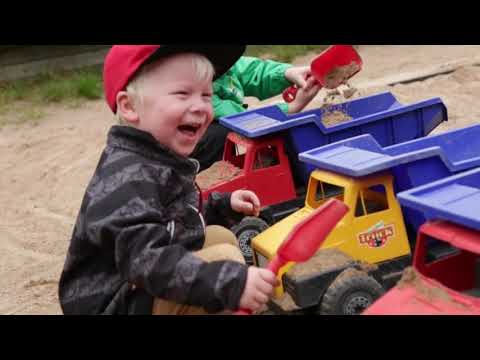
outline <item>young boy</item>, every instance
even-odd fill
[[[59,286],[60,303],[65,314],[204,314],[244,308],[256,311],[266,303],[277,281],[273,273],[265,269],[245,266],[234,235],[222,226],[205,226],[216,224],[228,227],[244,215],[258,216],[260,204],[255,194],[248,191],[237,191],[232,194],[213,194],[204,207],[195,184],[195,179],[199,166],[197,161],[188,158],[213,119],[212,98],[212,82],[215,67],[217,77],[229,69],[244,51],[244,46],[156,45],[115,45],[106,57],[104,68],[104,84],[107,103],[125,126],[114,126],[110,131],[107,144],[84,198],[76,224]]]
[[[245,111],[244,97],[249,96],[264,100],[280,94],[292,84],[296,84],[299,88],[296,99],[290,103],[281,103],[277,104],[284,112],[290,114],[297,113],[303,110],[319,92],[320,88],[315,82],[313,77],[308,78],[311,74],[310,67],[299,67],[275,61],[243,56],[224,75],[214,82],[213,104],[215,113],[215,119]],[[200,162],[201,172],[222,159],[225,140],[230,130],[221,125],[215,120],[196,148],[192,156]]]

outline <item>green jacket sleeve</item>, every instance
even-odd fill
[[[269,60],[264,60],[252,57],[242,57],[235,65],[233,69],[243,87],[245,96],[252,96],[262,100],[278,95],[284,90],[292,84],[285,78],[285,71],[293,65],[291,65]]]
[[[284,90],[292,84],[285,77],[285,71],[293,65],[267,60],[263,60],[251,57],[242,57],[228,72],[214,82],[213,86],[214,90],[213,105],[216,119],[223,117],[243,112],[247,109],[243,106],[244,96],[255,97],[260,100],[264,100],[280,94]],[[288,105],[285,103],[277,104],[283,112],[288,113]]]
[[[215,117],[216,121],[217,120],[222,117],[237,114],[246,111],[246,108],[238,103],[232,100],[222,100],[219,96],[213,95],[213,105]],[[288,114],[288,104],[284,102],[276,104],[284,113]]]
[[[232,100],[222,99],[217,95],[213,95],[213,106],[216,120],[221,117],[236,114],[245,111],[245,109],[241,104],[236,102]]]

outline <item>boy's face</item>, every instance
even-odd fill
[[[135,110],[138,116],[134,124],[138,129],[148,132],[160,143],[180,155],[187,157],[191,154],[213,120],[212,95],[212,77],[200,81],[191,60],[192,55],[186,54],[179,54],[168,58],[159,63],[153,65],[152,69],[148,72],[141,84],[141,101],[136,101]]]

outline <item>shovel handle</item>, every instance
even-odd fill
[[[287,263],[287,261],[283,259],[277,254],[276,254],[272,260],[269,263],[267,268],[273,273],[277,276],[280,269],[281,268]]]
[[[283,98],[286,103],[290,103],[293,102],[296,98],[297,93],[299,88],[298,87],[295,83],[294,85],[292,85],[288,88],[282,93]],[[307,75],[306,79],[310,78],[313,75]]]
[[[268,265],[268,269],[274,273],[277,277],[279,269],[282,267],[286,264],[286,263],[287,262],[277,255],[275,255],[275,256],[270,262]],[[252,311],[248,309],[239,309],[233,314],[236,315],[252,315]]]
[[[294,101],[295,100],[298,89],[297,85],[292,85],[283,92],[283,98],[286,103],[290,103]]]
[[[234,315],[252,315],[253,312],[249,309],[240,309],[235,312],[234,311]]]

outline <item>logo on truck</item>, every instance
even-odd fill
[[[383,247],[394,235],[394,224],[385,225],[383,222],[379,222],[371,228],[365,232],[358,234],[358,239],[361,245],[365,245],[372,248],[376,248]]]

